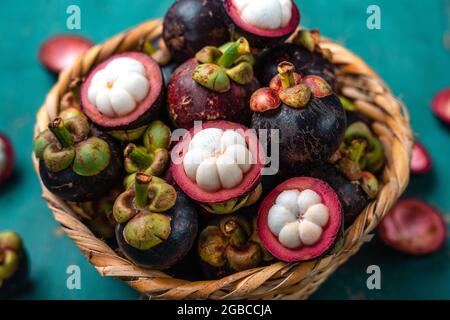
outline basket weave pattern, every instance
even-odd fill
[[[360,215],[354,224],[346,231],[342,244],[326,257],[309,262],[289,264],[280,262],[264,267],[243,271],[215,281],[202,281],[192,282],[173,278],[163,272],[143,269],[136,266],[121,256],[93,234],[83,223],[69,205],[52,194],[42,186],[43,196],[54,216],[66,233],[76,244],[85,256],[102,276],[118,277],[139,291],[157,299],[306,299],[341,265],[351,256],[357,252],[363,243],[371,240],[373,230],[397,200],[408,184],[409,176],[409,164],[412,142],[412,136],[407,111],[401,103],[395,99],[389,89],[374,71],[361,59],[343,47],[327,39],[322,39],[321,47],[331,50],[340,88],[340,93],[354,101],[358,111],[374,120],[372,128],[382,141],[386,149],[387,164],[382,176],[382,189],[376,201],[371,203]],[[155,20],[144,23],[137,27],[113,37],[104,43],[96,46],[78,58],[73,67],[61,73],[58,81],[48,94],[43,106],[38,113],[35,131],[36,135],[47,127],[49,121],[59,114],[59,102],[73,80],[84,76],[97,64],[114,54],[136,49],[144,38],[150,39],[159,37],[162,31],[162,21]],[[38,161],[33,157],[34,167],[38,168]]]

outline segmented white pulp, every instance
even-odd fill
[[[235,187],[241,183],[245,174],[251,169],[253,161],[251,153],[247,147],[244,137],[239,133],[233,130],[223,130],[216,128],[207,128],[196,134],[191,140],[188,151],[183,159],[184,168],[186,175],[202,189],[211,192],[222,189],[230,189]]]
[[[277,198],[275,203],[269,211],[268,218],[268,226],[271,231],[278,239],[283,246],[290,249],[295,249],[304,246],[310,246],[316,244],[322,235],[323,229],[327,224],[329,219],[329,209],[323,204],[320,196],[314,191],[308,189],[301,192],[297,190],[290,190],[282,192]]]
[[[131,113],[137,108],[137,104],[143,100],[148,94],[150,87],[149,80],[144,65],[135,59],[124,57],[114,59],[114,60],[107,64],[105,68],[97,72],[92,79],[89,87],[88,94],[89,101],[97,108],[100,113],[109,117],[117,117],[124,116]]]
[[[239,12],[242,19],[247,23],[255,27],[268,30],[273,30],[285,27],[288,25],[292,17],[292,1],[290,0],[233,0],[235,5]]]
[[[0,175],[2,174],[6,167],[8,159],[7,158],[6,149],[5,151],[5,146],[2,140],[0,140]]]

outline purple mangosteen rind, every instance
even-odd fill
[[[165,100],[164,77],[160,66],[155,60],[146,54],[138,52],[125,52],[127,53],[117,54],[102,62],[93,69],[82,83],[80,91],[80,100],[83,113],[99,128],[105,132],[110,132],[119,138],[122,131],[132,131],[143,127],[157,116]],[[134,59],[143,64],[147,73],[147,76],[150,81],[150,88],[147,94],[143,100],[137,103],[136,109],[129,114],[122,117],[112,118],[102,114],[91,102],[88,97],[88,91],[92,80],[96,73],[104,69],[109,63],[118,58],[129,58]]]
[[[116,226],[116,238],[123,254],[134,263],[139,266],[146,268],[158,270],[163,270],[171,268],[183,259],[188,253],[194,244],[198,230],[197,213],[196,209],[189,198],[183,192],[178,191],[175,205],[163,214],[170,218],[170,235],[159,244],[149,249],[143,250],[138,249],[128,244],[124,236],[124,229],[128,223],[121,223]]]
[[[218,46],[230,40],[231,38],[227,27],[223,20],[223,15],[220,1],[208,0],[181,0],[174,3],[167,13],[164,20],[163,37],[168,48],[174,60],[178,62],[183,62],[194,56],[197,51],[207,45]]]
[[[334,88],[336,88],[337,81],[333,64],[324,58],[318,52],[311,52],[301,46],[291,43],[285,43],[266,51],[258,61],[255,67],[255,75],[262,84],[268,84],[278,73],[278,64],[284,61],[287,61],[293,64],[298,72],[303,76],[314,75],[322,77],[325,80]]]
[[[295,3],[292,1],[292,15],[291,20],[287,26],[279,29],[271,30],[263,29],[249,25],[239,15],[238,11],[233,2],[233,0],[223,0],[223,16],[233,38],[246,37],[254,48],[260,48],[273,47],[284,43],[296,30],[300,22],[300,13]]]
[[[5,153],[1,156],[6,158],[2,160],[6,162],[0,168],[0,184],[1,184],[7,180],[12,176],[14,170],[15,164],[15,154],[13,146],[9,138],[5,135],[1,133],[0,134],[0,152],[1,152]]]

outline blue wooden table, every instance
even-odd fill
[[[37,58],[38,47],[48,36],[66,31],[67,7],[74,3],[81,8],[81,29],[77,32],[99,42],[142,21],[163,16],[172,0],[41,0],[23,1],[3,0],[0,12],[0,129],[11,136],[17,152],[17,171],[15,180],[0,191],[0,229],[14,229],[22,234],[31,256],[31,275],[35,285],[24,297],[34,299],[135,299],[138,295],[118,280],[101,278],[82,256],[74,244],[62,233],[40,196],[41,191],[31,163],[32,136],[35,113],[55,79],[40,67]],[[339,41],[363,57],[383,77],[393,90],[410,108],[412,123],[416,133],[429,148],[434,160],[435,173],[427,177],[413,179],[407,194],[426,200],[450,215],[450,169],[448,165],[450,156],[450,132],[433,117],[429,109],[430,99],[436,91],[450,85],[450,0],[376,0],[299,0],[304,26],[321,28],[322,33]],[[385,247],[376,239],[369,244],[331,277],[312,298],[319,299],[416,299],[450,299],[450,252],[448,247],[434,255],[422,258],[411,258],[396,253]],[[369,291],[366,286],[368,265],[379,265],[382,273],[382,290]],[[82,271],[81,290],[68,290],[66,284],[67,277],[66,270],[69,265],[78,265]],[[381,30],[370,30],[366,27],[367,7],[374,3],[381,7]]]

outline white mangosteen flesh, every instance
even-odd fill
[[[3,172],[6,168],[8,160],[8,156],[6,153],[5,146],[2,140],[0,140],[0,177],[3,173]]]
[[[269,211],[268,216],[268,226],[272,233],[277,236],[280,243],[285,247],[291,249],[296,249],[305,246],[311,246],[317,243],[320,239],[323,233],[323,228],[328,224],[329,218],[329,210],[327,206],[323,204],[320,195],[312,190],[307,189],[303,191],[293,190],[282,191],[278,196],[274,204]]]
[[[243,21],[254,27],[267,30],[276,30],[287,26],[291,20],[292,16],[292,1],[290,0],[233,0],[234,4],[238,11]]]
[[[135,59],[124,57],[120,57],[107,64],[105,68],[97,72],[93,77],[88,90],[88,99],[98,110],[102,114],[111,118],[115,118],[125,116],[129,114],[135,110],[140,102],[146,97],[150,89],[150,84],[145,67],[142,63]]]
[[[196,134],[192,139],[189,145],[188,151],[183,159],[183,164],[186,175],[202,189],[206,191],[213,192],[222,189],[231,189],[239,185],[243,180],[245,175],[251,168],[253,164],[253,157],[247,146],[245,139],[239,132],[232,130],[224,130],[216,128],[207,128]]]

